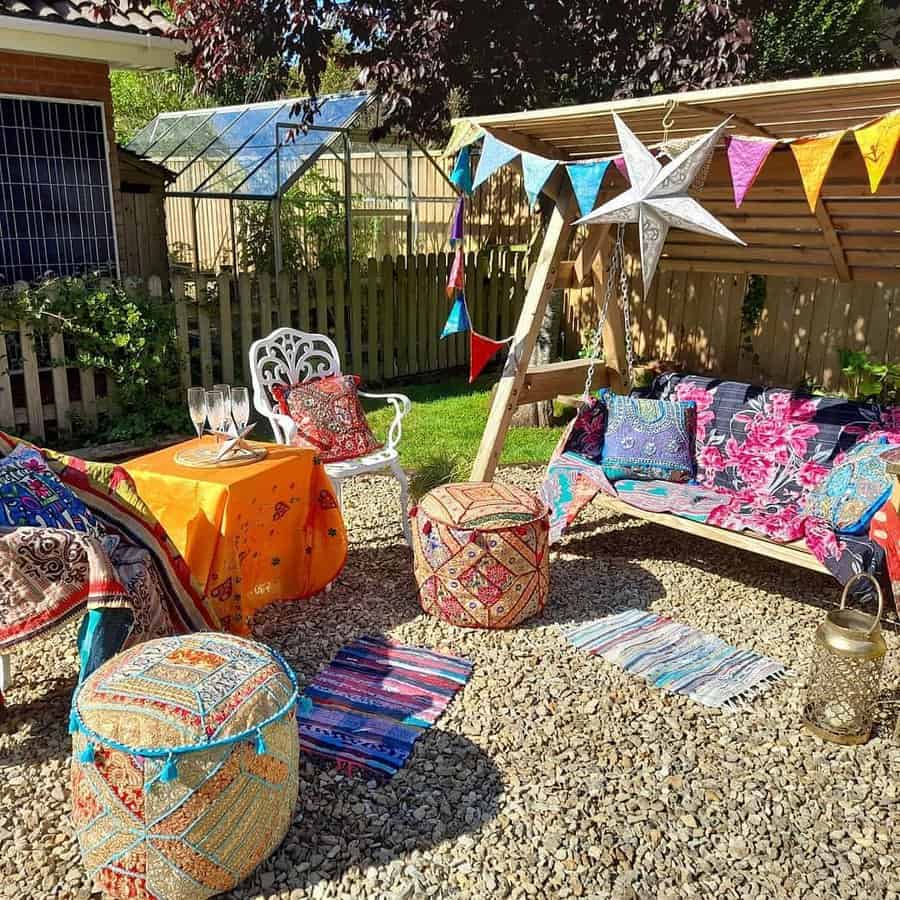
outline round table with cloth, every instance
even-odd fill
[[[429,492],[412,512],[414,561],[421,605],[425,611],[455,625],[486,628],[505,628],[513,626],[541,612],[546,604],[549,585],[548,508],[536,495],[518,487],[496,483],[469,482],[443,485]]]
[[[291,823],[298,792],[299,739],[296,712],[297,688],[294,674],[278,656],[264,646],[236,636],[205,632],[149,641],[117,655],[94,672],[76,690],[69,724],[73,733],[72,794],[73,818],[82,860],[95,885],[108,897],[202,900],[233,888],[278,846]]]

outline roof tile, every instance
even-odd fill
[[[54,0],[50,3],[43,0],[0,0],[0,15],[86,27],[128,32],[151,36],[170,36],[173,26],[160,10],[148,3],[136,8],[129,8],[128,0],[119,0],[119,12],[106,22],[94,16],[95,5],[89,0]]]

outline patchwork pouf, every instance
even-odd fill
[[[485,628],[509,628],[539,613],[546,605],[549,583],[548,528],[548,508],[537,496],[515,486],[493,483],[470,482],[443,485],[429,492],[412,512],[415,571],[421,605],[425,611],[455,625]]]
[[[290,825],[298,792],[299,739],[296,716],[297,686],[292,670],[274,653],[260,644],[226,634],[202,633],[149,641],[124,652],[97,669],[75,692],[70,724],[73,735],[72,788],[73,816],[83,863],[97,886],[110,898],[205,899],[233,888],[278,846]]]

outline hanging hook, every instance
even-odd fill
[[[674,115],[678,105],[678,101],[671,97],[666,104],[662,120],[663,137],[662,142],[664,144],[668,143],[669,133],[674,124]]]

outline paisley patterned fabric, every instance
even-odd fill
[[[629,478],[686,482],[694,476],[693,440],[696,417],[696,408],[694,402],[666,401],[619,396],[603,390],[601,397],[608,410],[606,428],[602,449],[602,467],[609,481]]]
[[[169,900],[201,900],[232,889],[278,846],[291,823],[298,790],[299,748],[295,678],[283,661],[263,646],[236,636],[202,633],[147,642],[110,660],[80,686],[73,701],[72,807],[75,829],[85,867],[99,890],[114,898],[165,898]]]
[[[22,444],[5,458],[0,458],[0,527],[16,527],[21,526],[63,528],[96,535],[102,534],[102,529],[94,516],[81,500],[52,472],[38,449]]]
[[[6,651],[52,629],[89,610],[130,609],[134,619],[125,646],[157,636],[209,627],[203,603],[184,563],[160,525],[134,491],[134,485],[124,468],[85,461],[47,450],[37,450],[21,440],[0,432],[0,459],[9,458],[19,446],[40,454],[50,472],[89,510],[103,534],[101,538],[65,528],[0,528],[0,648]]]
[[[467,627],[498,628],[511,627],[541,612],[546,604],[549,586],[548,513],[546,506],[538,497],[517,487],[493,483],[446,484],[428,493],[412,513],[414,566],[422,609],[453,624]]]
[[[568,434],[567,446],[570,451],[599,464],[602,456],[606,425],[607,411],[606,403],[598,397],[590,399],[584,408],[574,419]]]
[[[888,474],[882,456],[885,451],[893,449],[885,440],[856,445],[847,452],[840,463],[832,468],[824,480],[807,494],[804,504],[805,514],[825,520],[835,532],[854,534],[865,533],[873,517],[890,497],[893,485],[893,477]]]
[[[289,386],[273,385],[272,392],[282,413],[291,417],[297,426],[297,438],[317,449],[323,462],[328,463],[361,457],[373,452],[381,447],[372,434],[357,393],[358,377],[346,375],[333,375]]]

